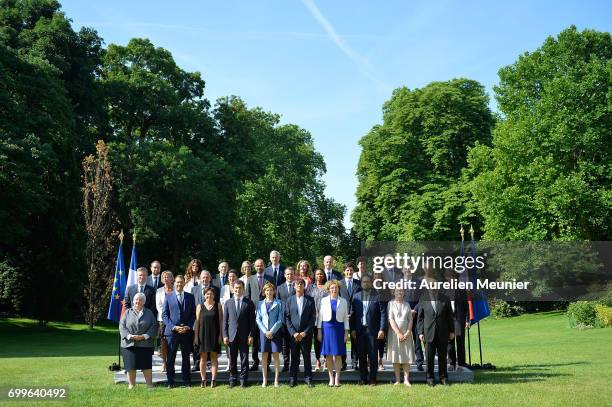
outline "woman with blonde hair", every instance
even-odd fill
[[[327,282],[327,289],[329,296],[321,298],[319,314],[317,319],[318,339],[322,344],[321,354],[325,356],[329,377],[329,387],[340,387],[340,376],[342,365],[342,356],[346,356],[346,344],[350,327],[349,323],[348,304],[346,300],[339,295],[340,291],[340,283],[336,280],[331,280]]]
[[[239,279],[243,281],[246,288],[248,279],[252,274],[252,272],[253,268],[251,263],[247,260],[246,260],[242,262],[240,271],[241,275]]]
[[[262,387],[267,387],[268,361],[270,352],[274,360],[275,370],[275,375],[274,386],[279,388],[280,366],[279,352],[282,350],[283,336],[279,331],[282,327],[284,322],[284,307],[282,301],[275,298],[275,288],[274,284],[270,282],[266,282],[263,287],[265,298],[257,303],[256,310],[256,322],[260,332],[260,347],[262,354],[262,376],[263,378]]]

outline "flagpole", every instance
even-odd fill
[[[120,371],[121,369],[121,335],[119,330],[119,328],[117,332],[118,338],[118,355],[117,353],[118,360],[117,365],[113,364],[109,366],[109,370],[114,371]],[[121,229],[119,236],[118,236],[120,240],[120,248],[122,245],[124,236],[123,229]]]
[[[468,338],[468,363],[471,367],[471,347],[470,334],[470,330],[471,324],[468,324],[467,330]],[[462,245],[464,244],[464,233],[465,231],[462,224],[461,223],[460,232],[460,233]],[[463,253],[463,256],[465,256],[465,253]]]

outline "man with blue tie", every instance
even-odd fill
[[[241,387],[247,387],[248,374],[249,370],[248,362],[249,346],[253,344],[253,337],[255,333],[255,308],[252,301],[244,296],[244,284],[242,280],[237,280],[234,285],[234,297],[225,302],[225,312],[223,312],[223,324],[222,328],[225,345],[229,347],[230,367],[230,373],[229,384],[230,388],[234,387],[237,383],[238,376],[237,367],[237,360],[238,354],[240,354],[241,368],[239,378]]]
[[[294,279],[295,294],[290,297],[286,302],[285,309],[285,323],[290,337],[291,357],[290,382],[290,387],[294,387],[297,383],[297,376],[300,358],[300,353],[304,361],[304,376],[305,382],[309,388],[313,388],[312,379],[311,350],[314,329],[316,321],[316,306],[313,298],[305,294],[305,281],[300,278]]]
[[[151,264],[150,268],[151,272],[147,279],[147,284],[153,288],[155,292],[164,285],[161,279],[161,264],[158,260],[154,260]]]
[[[330,255],[326,255],[324,258],[324,270],[325,280],[326,282],[332,280],[342,280],[342,274],[337,271],[333,269],[334,261],[333,257]]]
[[[220,292],[222,287],[228,284],[228,276],[229,266],[227,262],[223,261],[224,262],[219,263],[218,269],[219,273],[214,279],[212,284],[213,284]]]
[[[278,288],[281,285],[285,282],[284,274],[285,266],[280,263],[281,257],[280,253],[276,250],[272,250],[270,254],[270,265],[265,269],[265,273]]]
[[[193,326],[195,322],[195,300],[192,294],[184,291],[185,281],[183,275],[178,275],[175,279],[175,291],[167,296],[163,306],[162,319],[165,325],[165,333],[168,343],[168,354],[166,368],[168,387],[170,388],[174,387],[175,367],[174,365],[179,345],[181,349],[182,363],[181,368],[182,378],[185,385],[189,386],[191,382],[190,355],[193,349]]]
[[[353,274],[356,266],[351,262],[347,262],[344,267],[344,277],[340,282],[340,296],[346,300],[349,308],[348,307],[349,318],[352,312],[352,302],[355,294],[361,291],[361,285],[359,280],[353,279]],[[357,363],[358,359],[357,350],[358,347],[356,338],[351,337],[351,353],[352,369],[357,371]],[[343,364],[342,368],[346,370],[346,356],[343,356]]]
[[[355,339],[358,347],[360,378],[360,384],[377,385],[378,359],[378,340],[383,339],[387,328],[387,304],[380,299],[376,291],[372,289],[372,280],[369,275],[365,274],[361,278],[361,291],[355,294],[353,298],[352,312],[350,317],[351,337]]]
[[[287,306],[287,301],[291,296],[295,294],[294,282],[295,270],[293,267],[287,267],[284,272],[284,283],[277,288],[277,299],[282,300],[283,306]],[[282,371],[285,372],[289,371],[290,365],[291,346],[289,333],[284,325],[281,329],[283,339],[282,352],[284,365]]]

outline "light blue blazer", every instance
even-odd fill
[[[270,331],[274,334],[282,327],[284,319],[284,308],[282,302],[276,298],[272,303],[269,314],[266,309],[265,300],[259,301],[256,308],[256,323],[260,330],[264,332]]]

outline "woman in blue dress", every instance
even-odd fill
[[[321,354],[325,356],[329,377],[329,387],[340,387],[340,376],[342,364],[342,356],[346,356],[346,342],[348,338],[349,326],[349,322],[348,305],[347,301],[339,296],[340,288],[340,283],[336,280],[331,280],[327,282],[327,289],[329,292],[329,296],[321,298],[319,313],[317,319],[318,339],[322,344]]]
[[[258,302],[256,310],[256,322],[260,332],[260,347],[262,354],[262,374],[263,376],[262,387],[267,387],[268,362],[269,354],[272,353],[275,367],[275,377],[274,386],[279,387],[280,366],[279,353],[282,349],[282,337],[279,331],[283,324],[284,316],[284,308],[282,302],[275,298],[275,288],[274,284],[270,282],[266,282],[263,287],[263,292],[266,298]]]

